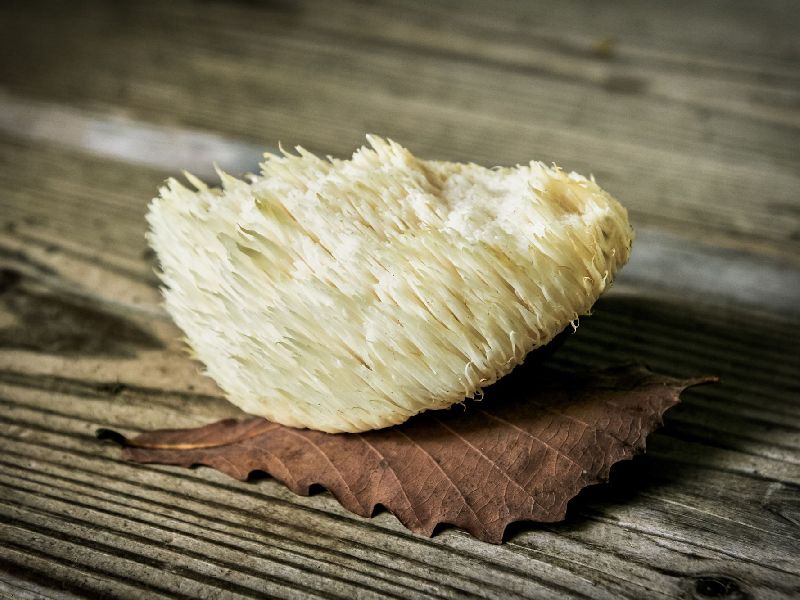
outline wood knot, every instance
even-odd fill
[[[694,582],[693,597],[702,600],[711,598],[729,600],[745,600],[750,597],[742,588],[739,582],[732,578],[724,575],[708,574],[710,575],[701,575],[694,578]]]
[[[0,268],[0,294],[14,287],[21,279],[23,275],[17,270],[9,268]]]

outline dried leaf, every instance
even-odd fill
[[[365,518],[372,515],[377,505],[382,505],[412,531],[430,536],[437,524],[446,523],[461,527],[485,542],[500,543],[507,525],[522,520],[553,522],[564,518],[568,502],[585,486],[606,480],[612,465],[644,450],[646,436],[661,424],[663,412],[678,402],[680,392],[690,386],[715,380],[711,377],[680,380],[658,375],[637,366],[582,373],[539,371],[532,377],[509,376],[492,388],[482,402],[470,402],[468,407],[424,413],[397,427],[363,433],[333,434],[290,428],[258,418],[222,421],[195,429],[151,431],[129,440],[106,430],[100,437],[114,437],[125,444],[124,458],[137,462],[189,466],[206,464],[242,481],[254,470],[265,471],[297,493],[306,496],[314,483],[327,487],[345,508]]]

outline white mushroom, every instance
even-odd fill
[[[190,176],[195,192],[171,178],[150,205],[148,238],[160,260],[167,308],[210,375],[239,408],[282,424],[331,432],[355,432],[395,425],[422,411],[443,408],[475,396],[589,310],[629,256],[633,236],[624,207],[589,179],[535,162],[520,167],[488,169],[477,165],[421,160],[392,141],[368,135],[369,146],[356,151],[351,160],[322,159],[298,147],[298,155],[266,156],[261,174],[248,183],[221,173],[222,189],[212,189]]]

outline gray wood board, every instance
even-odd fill
[[[498,597],[791,597],[800,594],[800,432],[798,313],[800,138],[797,3],[725,3],[459,3],[139,3],[3,3],[0,10],[0,486],[0,597]],[[299,498],[269,478],[242,484],[208,469],[189,470],[121,463],[116,448],[94,440],[96,427],[111,427],[131,433],[157,427],[193,426],[239,413],[186,356],[179,333],[161,307],[152,257],[143,240],[145,206],[162,180],[185,167],[213,180],[212,160],[235,172],[254,169],[261,151],[298,142],[317,152],[347,155],[367,131],[391,135],[425,156],[497,164],[543,159],[594,174],[627,205],[640,232],[632,261],[617,284],[554,357],[563,365],[600,365],[635,360],[671,375],[719,374],[722,384],[690,390],[648,443],[648,453],[613,469],[610,483],[588,489],[572,502],[565,523],[514,525],[502,546],[483,545],[457,529],[444,529],[428,540],[409,533],[388,513],[363,520],[343,510],[327,492]]]

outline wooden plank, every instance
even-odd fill
[[[583,0],[557,3],[406,3],[146,3],[129,6],[96,0],[85,4],[3,3],[0,11],[0,147],[0,580],[0,596],[187,597],[468,597],[527,598],[707,597],[714,590],[758,598],[784,598],[800,594],[800,406],[797,397],[800,345],[797,339],[799,156],[797,3],[728,1],[725,6],[676,0],[659,5],[623,1],[599,8]],[[386,512],[365,520],[344,511],[326,492],[300,498],[270,479],[239,483],[216,472],[120,463],[117,449],[93,438],[98,426],[133,432],[159,427],[192,426],[239,413],[186,355],[179,333],[161,307],[152,258],[143,241],[145,206],[162,179],[185,166],[213,175],[207,164],[218,154],[234,170],[252,169],[258,149],[280,139],[343,155],[360,143],[364,129],[389,133],[427,156],[509,164],[535,156],[592,172],[625,201],[642,232],[626,274],[553,359],[565,366],[638,360],[673,376],[719,373],[723,384],[691,390],[649,442],[647,454],[615,468],[609,484],[586,490],[572,502],[564,524],[513,526],[503,547],[483,545],[461,531],[445,528],[430,540],[412,535]]]
[[[364,130],[389,134],[426,156],[509,164],[535,157],[594,173],[605,186],[625,200],[639,224],[716,237],[731,245],[774,243],[789,257],[797,256],[799,224],[794,192],[799,182],[796,59],[796,41],[787,24],[798,9],[790,3],[761,11],[736,2],[723,18],[714,7],[689,5],[652,12],[622,4],[599,12],[581,3],[559,3],[559,8],[512,4],[489,19],[478,6],[472,12],[413,5],[392,8],[310,4],[288,12],[231,5],[151,4],[144,10],[97,3],[93,11],[33,4],[5,8],[4,52],[19,59],[5,63],[1,76],[6,88],[24,100],[30,96],[130,115],[152,123],[198,127],[270,146],[278,140],[344,155],[362,142]],[[610,57],[592,52],[592,45],[608,34],[619,39]]]
[[[0,157],[23,159],[23,166],[0,177],[8,192],[0,200],[5,220],[1,225],[13,233],[13,239],[0,246],[0,251],[27,255],[29,263],[42,253],[55,253],[65,259],[99,262],[116,271],[155,285],[151,265],[139,259],[148,253],[144,240],[146,203],[169,172],[115,162],[85,153],[95,150],[73,139],[59,139],[60,144],[0,137]],[[779,249],[769,247],[767,252],[725,248],[648,228],[637,228],[636,252],[617,283],[618,288],[648,289],[650,294],[684,294],[714,298],[718,301],[800,315],[800,265],[786,259]],[[135,161],[151,156],[164,157],[159,139],[143,139],[132,134],[138,141],[129,147],[117,139],[115,158]],[[223,156],[244,157],[246,146],[219,136],[212,144]],[[202,165],[202,153],[188,165],[164,159],[175,174],[183,167],[195,168]],[[78,244],[61,234],[64,229],[83,234]],[[113,131],[123,139],[136,126],[129,124]],[[59,211],[52,211],[50,199],[56,189],[59,196]],[[151,300],[145,310],[159,310],[157,299]],[[233,160],[228,166],[236,172],[242,171],[242,165]],[[33,175],[36,167],[24,165],[41,165],[45,167],[38,176]],[[177,148],[176,156],[188,156]]]
[[[800,584],[800,574],[793,558],[799,550],[795,499],[800,484],[799,413],[793,390],[798,344],[791,332],[794,321],[718,307],[679,303],[630,293],[610,294],[557,355],[562,363],[605,363],[644,358],[654,367],[679,376],[711,371],[723,375],[724,386],[694,390],[668,417],[667,427],[653,438],[648,454],[616,470],[609,486],[584,493],[572,505],[568,522],[552,526],[515,526],[505,547],[487,546],[456,530],[445,530],[430,541],[410,535],[387,513],[368,521],[346,513],[326,494],[299,499],[270,479],[245,485],[204,469],[193,473],[170,468],[123,464],[116,460],[116,450],[92,439],[97,426],[136,431],[154,427],[194,425],[238,413],[180,350],[179,334],[158,309],[159,298],[151,280],[146,280],[147,258],[125,249],[142,230],[143,199],[133,198],[161,174],[59,151],[70,176],[64,189],[79,186],[74,199],[63,201],[54,221],[3,233],[4,319],[27,318],[32,331],[41,330],[47,313],[47,329],[61,333],[52,337],[5,335],[0,352],[0,400],[3,424],[0,506],[6,527],[1,534],[13,566],[37,577],[52,562],[60,579],[83,591],[129,586],[130,597],[159,593],[205,596],[223,588],[247,597],[265,589],[280,597],[306,593],[299,580],[334,595],[457,597],[608,597],[687,593],[704,573],[733,579],[748,592],[774,598],[791,594]],[[29,230],[64,247],[77,247],[88,233],[77,226],[82,210],[93,201],[121,204],[120,219],[97,224],[97,249],[66,254],[31,244]],[[15,198],[52,197],[48,182],[23,186]],[[123,176],[135,183],[119,200],[107,195]],[[96,179],[83,162],[103,168],[106,179]],[[110,323],[118,332],[111,343],[101,324]],[[7,206],[21,212],[29,203],[18,198]],[[127,265],[123,270],[110,263],[109,256]],[[174,576],[155,575],[166,567]],[[260,589],[255,579],[269,577]],[[38,146],[32,153],[54,151]]]
[[[589,544],[583,551],[583,560],[591,560],[592,552],[598,553],[598,548],[585,541],[585,536],[599,536],[609,538],[605,545],[622,544],[616,552],[621,552],[626,544],[639,535],[651,541],[647,543],[638,540],[639,552],[650,551],[652,560],[664,559],[660,548],[666,543],[677,554],[693,554],[687,549],[694,548],[695,560],[684,564],[695,569],[701,566],[717,569],[739,563],[734,558],[746,559],[748,554],[781,551],[779,546],[754,543],[740,529],[763,531],[763,522],[752,522],[741,508],[751,504],[750,495],[752,490],[761,495],[768,486],[765,482],[740,477],[720,476],[708,470],[698,473],[696,479],[686,477],[686,468],[681,468],[674,481],[656,482],[664,476],[663,464],[655,463],[638,468],[623,481],[610,495],[606,492],[589,500],[573,518],[574,523],[547,529],[554,535],[543,534],[535,529],[519,532],[510,544],[512,551],[518,551],[514,545],[530,542],[537,546],[544,545],[561,557],[562,546],[575,552],[573,545]],[[58,498],[68,497],[67,483],[77,478],[80,502],[87,503],[99,495],[117,501],[120,497],[119,483],[111,480],[114,474],[133,469],[166,472],[162,479],[151,473],[140,473],[127,488],[132,498],[141,500],[146,509],[141,515],[154,514],[164,509],[147,505],[145,501],[154,482],[163,481],[156,486],[169,492],[181,490],[199,503],[195,509],[194,520],[209,527],[224,523],[237,523],[241,516],[269,515],[268,521],[260,525],[267,530],[254,538],[261,543],[271,544],[275,534],[273,518],[286,519],[286,523],[307,523],[318,535],[342,529],[358,528],[363,520],[344,514],[329,500],[311,504],[325,514],[334,513],[318,524],[306,514],[300,519],[297,510],[307,513],[307,508],[282,489],[270,482],[261,482],[256,486],[227,481],[210,471],[199,471],[196,477],[165,468],[124,465],[107,458],[98,462],[99,455],[110,456],[114,451],[109,449],[86,448],[90,437],[78,420],[52,419],[22,436],[23,456],[32,463],[17,464],[15,485],[20,485],[19,478],[58,485]],[[791,552],[798,540],[768,524],[772,536],[785,537],[787,555],[771,556],[779,561],[772,567],[796,569],[791,560]],[[168,493],[166,507],[173,507],[172,515],[193,506],[190,500]],[[470,537],[459,536],[458,552],[490,549],[490,556],[495,550],[482,544],[469,543]],[[632,527],[634,531],[646,523],[648,529],[622,537],[610,534],[616,529]],[[732,540],[721,538],[718,534],[720,525],[732,520],[736,523],[730,530]],[[255,497],[245,501],[234,497],[229,506],[219,506],[230,495],[238,491]],[[208,479],[218,484],[204,495],[198,487],[200,480]],[[393,531],[399,530],[398,526],[387,523],[388,517],[376,518],[378,526]],[[710,491],[720,495],[714,504],[697,501]],[[277,507],[264,493],[286,498],[283,507]],[[741,499],[741,505],[730,507],[731,498],[724,490],[736,490],[733,499]],[[26,410],[15,410],[12,416],[15,422],[25,419]],[[777,576],[779,580],[787,575],[761,573],[765,582]],[[362,542],[376,539],[374,529],[361,537]],[[670,496],[658,499],[658,488],[665,490]],[[741,565],[748,573],[757,569],[752,565]],[[136,516],[124,508],[118,508],[122,515]],[[663,531],[659,524],[667,520],[671,526]],[[780,516],[765,512],[775,522],[780,521]],[[295,541],[298,536],[290,531],[286,539]],[[730,556],[732,552],[746,552],[745,557]],[[441,542],[449,541],[446,533],[435,540]],[[660,472],[655,480],[646,474],[653,471]],[[312,535],[311,539],[316,547],[322,543]],[[710,473],[713,486],[704,483]],[[47,466],[45,474],[36,474],[43,466]],[[7,442],[12,454],[16,454],[13,444]],[[215,508],[213,515],[208,514],[209,505]],[[152,524],[154,518],[150,515],[146,523]],[[380,547],[397,548],[392,543]],[[65,483],[59,474],[69,476]],[[215,500],[210,505],[206,504],[212,496]],[[604,576],[611,580],[612,571]],[[16,437],[22,432],[16,431],[11,434]],[[747,519],[745,524],[735,519]],[[618,568],[621,562],[613,561]],[[593,525],[598,521],[604,525]],[[410,538],[409,543],[418,541]],[[88,466],[88,473],[82,473]],[[576,536],[577,540],[567,541]]]

